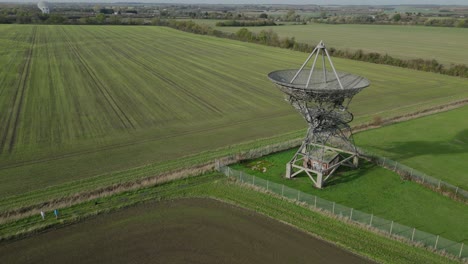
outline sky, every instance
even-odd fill
[[[199,3],[216,4],[306,4],[329,5],[401,5],[422,4],[445,5],[468,5],[468,0],[395,0],[223,0],[225,1],[219,0],[50,0],[47,2],[85,2],[89,3],[98,2],[102,3],[105,2],[141,2],[164,3],[182,3],[195,4]],[[0,0],[0,2],[36,2],[33,0]]]

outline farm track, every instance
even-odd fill
[[[114,113],[119,119],[122,125],[127,129],[131,128],[135,129],[134,125],[119,105],[112,95],[109,90],[105,88],[105,87],[99,79],[95,74],[91,67],[87,64],[85,59],[81,55],[77,48],[72,42],[67,31],[65,31],[63,27],[61,27],[63,35],[66,36],[66,43],[69,48],[84,68],[87,74],[98,89]]]
[[[31,63],[32,58],[36,41],[37,26],[35,26],[32,31],[30,48],[27,51],[26,59],[23,68],[22,66],[21,76],[15,93],[13,99],[13,106],[8,118],[6,122],[6,127],[2,139],[0,143],[0,154],[6,150],[10,153],[12,152],[15,144],[20,117],[24,99],[27,85],[27,80],[29,79]]]
[[[54,56],[53,52],[50,51],[51,48],[50,45],[45,45],[45,51],[47,58],[47,76],[49,89],[50,95],[53,101],[55,102],[60,99],[56,93],[56,85],[55,85],[53,80],[54,80],[52,72],[52,66],[53,64],[52,59]],[[44,34],[45,43],[52,43],[54,42],[50,41],[49,34]],[[50,104],[51,110],[51,112],[56,112],[60,110],[56,108],[56,104]]]
[[[3,94],[5,90],[6,92],[7,88],[7,87],[3,86],[6,85],[6,78],[2,78],[0,81],[0,98]],[[16,32],[11,40],[13,42],[18,42],[19,37],[20,35]],[[15,60],[13,58],[15,57],[12,57],[9,61],[9,63],[4,67],[8,69],[9,69]],[[1,147],[0,149],[0,154],[1,152]],[[8,52],[7,50],[6,52]]]
[[[8,87],[8,85],[6,75],[6,73],[4,78],[0,79],[0,98],[5,94],[7,93]],[[4,126],[6,127],[4,128],[6,132],[1,134],[3,135],[0,140],[0,153],[1,155],[3,149],[2,144],[3,141],[6,136],[8,130],[8,126]],[[8,69],[15,65],[14,64],[15,60],[14,61],[15,56],[13,56],[8,60],[8,64],[4,68]],[[0,115],[0,131],[4,130],[2,128],[2,124],[6,124],[7,122],[7,118],[6,120],[5,115]],[[18,42],[19,36],[20,36],[16,31],[14,35],[11,39],[11,43],[12,41],[13,43]],[[11,52],[14,53],[13,46],[11,46]]]

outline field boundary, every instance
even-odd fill
[[[214,158],[202,163],[196,164],[188,167],[175,169],[164,172],[151,176],[133,180],[121,182],[87,191],[80,192],[63,197],[40,202],[5,211],[0,213],[0,224],[16,220],[25,217],[39,213],[40,211],[55,208],[61,208],[82,202],[123,192],[163,183],[178,179],[194,176],[209,172],[214,171],[218,162],[225,164],[234,164],[246,159],[251,159],[256,158],[276,152],[287,150],[298,145],[301,139],[290,140],[272,144],[257,148],[250,149],[246,151],[240,151],[236,153],[218,158]]]
[[[40,213],[40,211],[45,210],[58,209],[68,207],[83,202],[116,194],[128,191],[136,190],[144,187],[153,186],[175,180],[203,174],[212,170],[213,172],[214,164],[211,162],[188,168],[171,171],[154,176],[129,182],[124,182],[101,188],[85,192],[81,192],[68,196],[39,203],[0,213],[0,224],[9,222]]]
[[[39,233],[43,232],[49,229],[60,228],[76,223],[103,213],[107,213],[146,202],[153,199],[158,199],[161,195],[169,193],[171,191],[187,189],[196,185],[214,181],[217,179],[207,175],[199,174],[197,178],[193,177],[189,183],[171,185],[172,182],[183,181],[185,179],[176,179],[165,182],[156,183],[151,186],[145,186],[145,188],[130,190],[123,192],[108,195],[104,197],[95,197],[91,200],[78,203],[78,205],[84,205],[93,206],[95,210],[89,210],[89,208],[81,208],[72,204],[62,208],[58,211],[60,216],[53,221],[54,217],[50,215],[54,209],[43,210],[49,214],[45,223],[41,217],[35,217],[39,212],[35,215],[25,216],[32,219],[28,219],[28,221],[21,221],[24,219],[17,219],[17,221],[10,222],[4,225],[0,225],[0,242],[5,241],[13,241]],[[115,200],[114,196],[125,196]],[[12,226],[16,229],[16,232],[11,232]],[[125,193],[131,193],[130,197]]]
[[[300,191],[277,183],[262,179],[244,172],[233,169],[228,166],[219,165],[217,169],[227,177],[234,178],[240,182],[248,185],[257,187],[265,191],[273,193],[287,199],[302,203],[307,205],[315,210],[327,213],[332,215],[343,221],[350,221],[398,240],[415,245],[427,247],[437,251],[443,255],[449,254],[449,255],[460,258],[461,260],[468,259],[468,250],[464,249],[464,243],[458,243],[444,238],[438,235],[431,234],[411,227],[400,224],[394,221],[381,218],[372,214],[370,214],[312,195]]]
[[[435,106],[414,112],[403,115],[382,119],[378,118],[371,123],[363,124],[352,127],[353,134],[371,129],[378,128],[389,125],[414,119],[431,115],[439,113],[444,112],[458,108],[468,105],[468,99],[464,99],[456,101],[450,103],[441,105]]]

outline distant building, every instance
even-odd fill
[[[48,3],[45,1],[40,1],[37,5],[40,10],[41,10],[43,14],[48,14],[50,13],[50,9]]]
[[[43,14],[49,14],[50,13],[50,9],[47,7],[42,7],[44,8],[40,8]]]

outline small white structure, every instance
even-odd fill
[[[43,14],[49,14],[50,12],[49,4],[45,1],[40,1],[37,5],[40,10],[41,10]]]

